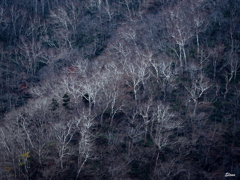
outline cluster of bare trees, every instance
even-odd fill
[[[51,77],[40,85],[32,88],[29,91],[36,100],[32,100],[24,107],[12,112],[10,116],[5,118],[9,128],[14,128],[13,123],[17,127],[18,131],[19,142],[15,142],[14,137],[12,145],[16,146],[20,145],[24,147],[21,153],[13,151],[15,158],[11,165],[7,162],[9,168],[14,168],[15,178],[22,166],[26,168],[20,172],[25,176],[30,177],[29,171],[28,158],[34,155],[39,165],[38,170],[47,177],[53,176],[57,168],[64,169],[68,166],[67,161],[69,161],[71,156],[78,156],[76,178],[78,178],[81,171],[87,160],[92,158],[93,135],[91,133],[94,122],[99,119],[98,123],[104,127],[108,122],[111,129],[108,133],[111,135],[116,127],[115,115],[120,112],[124,113],[127,118],[127,127],[124,131],[128,139],[128,145],[127,149],[129,157],[133,153],[134,145],[142,139],[146,142],[147,136],[150,133],[155,145],[160,149],[168,144],[168,136],[163,136],[164,132],[174,129],[176,122],[171,125],[170,120],[173,116],[168,105],[154,102],[153,98],[148,94],[152,91],[157,91],[157,89],[151,88],[151,83],[156,82],[168,92],[168,84],[174,85],[174,78],[178,72],[176,68],[171,68],[171,61],[168,65],[162,62],[157,63],[150,52],[142,53],[136,42],[133,48],[129,46],[127,56],[121,48],[121,43],[127,43],[135,38],[134,32],[126,33],[120,36],[124,38],[116,45],[112,45],[106,58],[110,58],[120,53],[119,57],[115,57],[114,61],[101,65],[100,59],[96,60],[94,65],[86,60],[79,59],[70,67],[66,69],[66,73],[58,77]],[[7,133],[17,134],[11,129],[7,130],[2,130],[2,142],[7,151],[7,141],[3,139]],[[47,166],[46,162],[51,162],[54,171],[50,174],[40,167]],[[25,159],[26,162],[17,164],[20,160],[17,155],[29,152],[29,157]],[[108,110],[109,115],[109,121],[105,122],[104,116]],[[156,68],[156,73],[151,71]],[[137,58],[133,61],[129,58]],[[156,104],[158,108],[153,108]],[[153,82],[149,79],[154,78]],[[9,174],[13,173],[12,169]]]
[[[5,168],[7,171],[5,176],[10,177],[30,179],[32,175],[29,170],[31,161],[34,161],[35,171],[41,176],[43,176],[48,179],[56,175],[55,173],[60,169],[67,168],[69,165],[69,157],[74,156],[78,157],[77,166],[77,172],[75,176],[78,177],[83,165],[91,156],[93,139],[90,132],[93,125],[93,121],[87,112],[81,112],[81,115],[72,117],[65,112],[58,109],[54,113],[49,111],[49,107],[51,104],[48,98],[43,99],[38,99],[22,109],[14,112],[11,116],[6,117],[5,129],[1,128],[1,147],[2,155],[1,168]],[[46,169],[50,167],[51,173]]]

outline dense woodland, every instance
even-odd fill
[[[20,0],[0,0],[0,7],[0,180],[68,180],[72,179],[93,180],[204,180],[237,179],[240,177],[240,51],[240,0]],[[225,177],[225,173],[235,174],[235,177]]]

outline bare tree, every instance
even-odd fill
[[[105,0],[105,4],[104,9],[105,10],[107,15],[108,15],[108,20],[109,22],[112,21],[113,16],[114,12],[114,10],[113,10],[111,6],[110,8],[109,1],[109,0]]]
[[[66,30],[73,31],[74,33],[76,32],[78,20],[81,14],[81,12],[79,8],[78,9],[78,4],[74,4],[74,3],[75,2],[71,1],[65,5],[67,6],[65,7],[61,6],[56,9],[55,11],[51,11],[51,15],[50,15],[52,19],[52,23],[55,24],[55,25],[57,29],[62,28]],[[68,12],[67,10],[68,8]]]
[[[102,104],[99,104],[100,108],[102,107],[103,108],[100,123],[102,126],[103,116],[103,115],[108,108],[110,111],[110,115],[111,119],[110,126],[111,128],[113,125],[113,121],[115,114],[121,110],[125,101],[120,98],[122,97],[124,93],[121,88],[121,83],[122,74],[123,74],[119,69],[114,62],[108,62],[110,63],[104,65],[104,70],[103,70],[101,75],[103,79],[105,82],[101,88],[101,93],[100,91],[99,98],[101,99],[97,100]]]
[[[17,7],[13,5],[13,7],[12,5],[10,12],[11,10],[11,21],[13,28],[13,29],[15,36],[17,35],[16,24],[20,15],[21,14],[19,10],[17,10]]]
[[[222,44],[218,44],[220,45],[216,45],[216,46],[209,50],[210,57],[212,58],[213,68],[213,80],[215,83],[216,78],[217,68],[219,62],[223,55],[223,50],[224,52],[225,46]]]
[[[68,50],[73,50],[73,46],[72,45],[75,41],[75,35],[77,32],[77,27],[79,20],[81,16],[81,11],[80,6],[79,4],[72,1],[71,1],[66,4],[66,7],[62,6],[59,6],[56,10],[52,10],[50,13],[50,22],[53,26],[54,34],[56,40],[57,38],[57,44],[51,44],[56,48],[58,48],[61,52],[65,50],[70,51]]]
[[[2,130],[2,134],[5,141],[6,142],[2,141],[3,144],[6,149],[7,154],[8,158],[8,162],[10,160],[12,161],[10,166],[14,171],[14,175],[17,179],[21,174],[25,179],[29,179],[29,163],[28,158],[30,157],[30,153],[31,145],[28,140],[28,135],[24,129],[23,125],[25,124],[25,119],[24,119],[18,115],[17,110],[15,113],[5,118],[9,120],[9,122],[5,124],[5,131]],[[8,136],[5,135],[8,134]]]
[[[49,112],[50,108],[49,106],[50,102],[49,98],[40,98],[35,100],[28,103],[29,104],[24,107],[25,114],[26,113],[30,114],[28,118],[21,116],[23,120],[22,126],[24,130],[31,145],[31,151],[37,155],[39,164],[42,165],[49,155],[50,151],[48,147],[50,143],[51,143],[53,138],[51,133],[50,133],[53,122],[55,122],[49,116],[50,110]]]
[[[189,94],[189,101],[191,101],[191,99],[194,103],[193,115],[195,116],[196,115],[196,111],[199,103],[199,99],[211,86],[210,80],[208,80],[201,72],[199,76],[199,74],[196,74],[194,78],[190,80],[190,83],[188,84],[184,84],[185,89],[186,89]]]
[[[155,70],[150,73],[156,78],[158,83],[162,82],[162,87],[164,94],[164,101],[166,101],[166,96],[169,86],[171,86],[173,90],[174,89],[176,88],[178,83],[176,82],[176,78],[179,74],[180,70],[179,69],[176,65],[176,61],[166,56],[160,56],[159,59],[153,59],[149,62],[151,62],[151,65],[153,68]]]
[[[186,6],[189,7],[190,5],[190,15],[193,19],[194,26],[196,33],[197,47],[197,51],[198,55],[200,51],[199,34],[199,33],[204,32],[207,28],[209,23],[207,19],[207,13],[201,10],[204,0],[200,0],[194,1],[190,0],[189,2],[188,0]]]
[[[134,93],[134,98],[136,102],[139,100],[138,96],[138,92],[141,85],[142,84],[144,88],[144,82],[149,76],[149,74],[147,70],[148,66],[148,62],[141,61],[133,63],[132,63],[125,61],[123,63],[123,67],[125,72],[127,76],[126,82],[128,85],[128,86],[132,88]]]
[[[44,48],[41,42],[36,41],[34,38],[30,41],[23,37],[21,37],[21,43],[19,43],[18,47],[22,56],[20,56],[17,62],[18,63],[27,69],[27,74],[36,74],[37,69],[40,62],[42,63],[46,63],[46,60],[42,57],[44,57]]]
[[[134,93],[134,98],[136,102],[139,100],[137,96],[139,89],[141,85],[145,88],[145,83],[150,76],[149,69],[151,58],[151,53],[145,53],[140,50],[142,50],[137,43],[138,37],[137,39],[137,34],[136,29],[132,27],[125,26],[120,29],[119,30],[119,34],[121,38],[121,40],[119,44],[119,46],[113,46],[113,48],[120,52],[120,60],[122,68],[126,75],[127,76],[123,76],[126,78],[126,82],[128,86],[132,88]],[[130,44],[133,43],[133,45]]]
[[[138,142],[142,140],[144,133],[145,133],[143,129],[144,125],[139,118],[138,119],[139,113],[137,107],[132,107],[132,109],[127,111],[126,109],[125,114],[127,115],[128,121],[126,130],[128,145],[127,144],[128,152],[128,157],[131,157],[133,149],[134,149],[133,145]]]
[[[179,55],[176,50],[175,53],[176,51],[178,58],[179,56],[180,65],[183,69],[184,65],[187,66],[187,58],[185,48],[185,46],[188,40],[194,35],[193,24],[192,20],[190,18],[190,14],[187,13],[182,6],[184,4],[184,0],[182,5],[182,3],[177,3],[173,8],[168,10],[166,13],[167,13],[166,22],[167,29],[170,36],[175,42],[179,47]],[[183,62],[184,59],[184,64]],[[182,57],[183,55],[183,59]]]
[[[136,20],[137,22],[139,17],[142,18],[142,14],[141,9],[142,0],[135,1],[133,0],[125,0],[119,3],[120,4],[121,4],[125,6],[126,8],[125,12],[124,10],[124,15],[125,15],[128,21],[134,21]]]
[[[147,140],[147,137],[149,125],[150,124],[152,120],[152,115],[153,117],[152,113],[153,109],[153,100],[151,96],[148,101],[147,99],[147,101],[140,104],[139,105],[139,113],[142,117],[144,122],[143,121],[144,125],[145,132],[144,139],[145,144]]]
[[[18,165],[17,152],[16,148],[17,148],[14,143],[12,134],[9,134],[9,133],[6,128],[2,128],[0,129],[1,135],[0,137],[1,149],[3,160],[2,162],[1,160],[1,166],[8,168],[6,170],[8,173],[3,176],[11,176],[13,171],[14,177],[15,178],[17,178],[17,172],[19,167]]]
[[[101,10],[102,6],[102,0],[89,0],[89,2],[90,3],[86,4],[86,6],[90,11],[95,8],[98,8],[96,9]]]
[[[170,134],[169,135],[169,131],[177,127],[177,123],[172,120],[172,117],[174,117],[174,114],[170,111],[170,107],[167,105],[165,105],[160,102],[159,102],[156,109],[155,109],[153,113],[154,117],[152,124],[151,131],[155,130],[155,133],[151,135],[153,136],[152,137],[156,146],[160,149],[165,146],[170,144],[168,137]],[[155,124],[154,126],[153,128],[153,124]]]
[[[69,155],[73,154],[73,153],[70,146],[69,145],[70,141],[71,141],[74,134],[75,133],[74,122],[75,121],[71,120],[63,124],[63,122],[55,123],[57,124],[52,125],[52,129],[51,130],[53,134],[56,141],[56,146],[58,151],[58,155],[60,160],[60,166],[62,170],[63,168],[63,166],[64,158]]]
[[[93,150],[92,148],[93,144],[93,138],[91,134],[91,128],[93,125],[93,119],[96,117],[89,116],[89,113],[85,111],[83,111],[82,113],[81,111],[81,116],[79,118],[75,118],[75,121],[77,129],[80,133],[81,136],[78,142],[78,168],[77,172],[76,179],[78,178],[83,167],[86,162],[91,156],[91,154]]]
[[[225,65],[227,69],[226,68],[225,77],[225,82],[226,80],[225,87],[224,98],[225,100],[230,89],[229,88],[229,84],[233,79],[235,80],[240,66],[239,61],[239,56],[237,53],[237,49],[239,49],[239,45],[240,45],[239,41],[236,40],[233,36],[236,30],[236,26],[234,21],[233,23],[233,18],[238,20],[239,21],[235,16],[234,18],[236,12],[232,11],[231,10],[232,21],[231,19],[230,30],[230,44],[231,48],[229,53],[228,54],[227,58],[227,62]]]

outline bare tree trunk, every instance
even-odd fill
[[[199,51],[200,48],[199,47],[199,38],[198,31],[196,31],[196,35],[197,43],[197,53],[199,54],[200,49]]]
[[[83,166],[86,162],[87,160],[87,156],[81,165],[77,173],[76,180],[77,180],[81,171]]]
[[[198,105],[198,101],[196,100],[194,100],[194,108],[193,113],[194,117],[196,114],[196,110]]]
[[[183,44],[182,48],[184,57],[185,67],[187,67],[187,61],[185,49]]]
[[[100,124],[102,127],[103,123],[103,116],[108,107],[110,102],[108,102],[106,107],[104,109],[102,113],[101,112]]]
[[[129,3],[128,0],[125,0],[125,3],[127,7],[129,15],[130,21],[132,21],[131,12],[129,7]]]
[[[182,58],[182,48],[180,44],[179,47],[179,58],[181,69],[183,67]]]

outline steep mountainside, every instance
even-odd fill
[[[0,179],[36,179],[42,180],[97,179],[101,180],[112,179],[150,180],[236,179],[240,178],[240,86],[239,82],[240,52],[240,2],[236,0],[76,0],[7,1],[0,1],[0,152]]]

